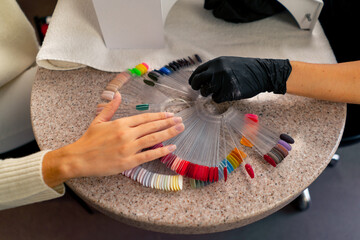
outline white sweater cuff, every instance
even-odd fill
[[[45,150],[22,158],[8,159],[0,161],[0,210],[47,200],[63,196],[65,192],[64,184],[51,188],[44,182],[42,172],[42,163],[44,155],[50,150]]]

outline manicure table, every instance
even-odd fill
[[[144,187],[138,183],[120,174],[104,177],[86,177],[69,180],[65,183],[89,205],[103,213],[126,224],[157,232],[184,234],[195,234],[219,232],[241,227],[263,218],[282,208],[292,201],[318,177],[329,163],[339,144],[344,127],[346,115],[346,104],[323,101],[290,95],[278,95],[265,93],[253,98],[236,103],[245,112],[258,115],[263,124],[279,132],[291,135],[295,140],[292,151],[281,164],[275,168],[265,162],[263,158],[251,148],[244,148],[255,172],[255,178],[251,180],[242,166],[228,176],[227,182],[221,181],[199,189],[192,189],[185,178],[182,192],[168,192]],[[95,116],[96,105],[101,102],[100,96],[109,81],[113,79],[118,71],[113,71],[120,61],[114,58],[120,54],[110,55],[111,51],[100,54],[101,41],[96,43],[97,48],[91,48],[85,44],[79,44],[75,37],[57,36],[55,31],[56,21],[67,31],[74,26],[74,33],[78,34],[76,18],[65,28],[66,18],[61,22],[61,14],[67,14],[79,5],[87,0],[77,1],[62,0],[57,4],[75,4],[63,13],[55,10],[53,26],[50,25],[48,35],[38,57],[38,64],[44,63],[48,66],[56,61],[63,60],[66,64],[58,65],[59,61],[50,69],[65,69],[71,59],[75,59],[82,68],[63,71],[50,70],[40,66],[33,86],[31,100],[31,117],[36,140],[41,149],[55,149],[74,142],[84,133]],[[185,57],[195,49],[213,56],[229,55],[253,57],[286,58],[302,61],[324,63],[336,63],[335,59],[319,23],[316,24],[312,32],[299,29],[295,20],[287,12],[267,19],[243,25],[231,25],[213,17],[211,13],[204,10],[201,1],[187,0],[179,0],[170,12],[165,25],[166,42],[176,43],[188,40],[191,44],[183,45],[169,44],[166,49],[177,48],[167,57],[161,58],[157,63],[168,64],[164,61],[172,56]],[[99,29],[90,21],[90,25],[82,28],[84,32],[98,33]],[[63,51],[69,38],[76,49]],[[129,65],[135,63],[129,54],[124,55]],[[88,45],[95,44],[95,38],[86,37]],[[144,54],[145,62],[155,55]],[[80,51],[78,58],[65,56],[73,54]],[[221,34],[216,34],[216,29],[221,29]],[[85,4],[88,12],[93,11]],[[78,15],[85,19],[88,15]]]

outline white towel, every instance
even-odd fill
[[[11,80],[18,76],[28,68],[35,62],[35,58],[39,48],[35,34],[35,33],[31,25],[23,13],[15,0],[0,0],[0,87],[7,83]]]
[[[91,0],[59,0],[57,5],[43,45],[37,57],[37,65],[54,70],[67,70],[89,66],[103,71],[118,72],[145,61],[153,67],[159,67],[172,60],[197,53],[209,58],[225,55],[270,58],[287,58],[293,60],[321,63],[336,63],[335,58],[319,23],[317,23],[312,33],[308,31],[300,30],[289,12],[284,12],[268,18],[250,23],[238,24],[228,23],[222,20],[214,18],[211,12],[203,9],[203,1],[195,0],[179,0],[169,12],[165,25],[165,33],[166,47],[162,49],[131,50],[127,49],[107,49],[104,43]]]

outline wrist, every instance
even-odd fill
[[[285,94],[287,91],[287,86],[286,84],[289,77],[292,71],[292,65],[291,65],[289,60],[287,59],[280,59],[282,60],[277,60],[273,63],[277,66],[274,67],[275,71],[275,79],[273,80],[274,86],[274,93],[279,94]]]
[[[289,60],[287,59],[263,59],[263,64],[262,64],[264,71],[267,76],[267,78],[268,86],[266,91],[272,92],[276,94],[285,94],[287,90],[287,88],[286,84],[292,70],[292,67]]]
[[[46,153],[43,158],[42,169],[43,178],[45,183],[50,187],[54,187],[59,185],[70,179],[75,177],[75,172],[72,166],[71,161],[72,156],[70,150],[69,152],[68,146]]]

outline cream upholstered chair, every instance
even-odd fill
[[[39,47],[34,30],[15,0],[1,0],[0,3],[0,153],[6,152],[34,140],[30,118],[30,97],[32,85],[36,73],[35,58],[38,51]]]

